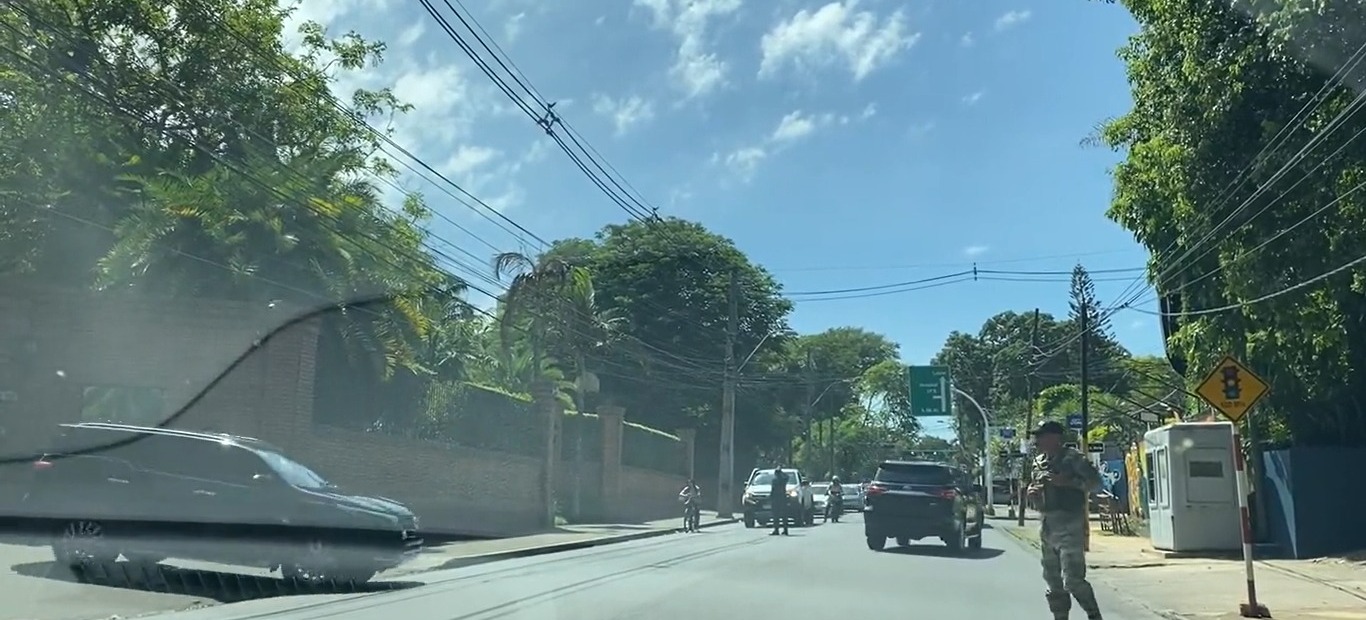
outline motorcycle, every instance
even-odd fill
[[[684,505],[683,528],[683,532],[695,532],[699,530],[700,526],[700,511],[695,497],[688,497],[682,499]]]
[[[838,522],[843,512],[843,499],[842,495],[832,495],[827,499],[824,518],[827,522]]]

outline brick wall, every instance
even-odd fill
[[[0,482],[9,478],[4,470],[23,467],[59,423],[80,421],[87,386],[113,386],[160,389],[164,405],[145,423],[247,435],[271,442],[339,484],[363,493],[384,495],[409,505],[422,516],[425,529],[441,533],[512,535],[537,528],[545,513],[540,487],[542,459],[455,445],[331,428],[316,423],[313,410],[318,344],[318,320],[305,321],[271,334],[274,329],[305,313],[305,309],[198,299],[167,299],[137,294],[95,294],[0,282],[0,392],[15,396],[0,401],[0,456],[17,462],[0,470]],[[591,517],[608,521],[669,517],[678,513],[674,495],[683,482],[682,472],[666,473],[620,465],[620,446],[612,460],[588,459],[580,476],[580,499]],[[566,459],[555,474],[562,513],[573,492],[572,466]],[[603,481],[614,478],[618,501],[604,501]],[[7,496],[0,487],[0,508]]]
[[[621,483],[624,490],[623,497],[630,500],[620,502],[617,507],[618,518],[629,521],[641,521],[681,516],[681,506],[676,496],[686,482],[685,476],[636,467],[624,466],[621,473]]]

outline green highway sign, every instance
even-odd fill
[[[908,366],[907,376],[912,414],[919,417],[948,416],[952,414],[950,388],[950,369],[946,366]]]

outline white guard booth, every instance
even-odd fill
[[[1144,435],[1147,479],[1150,539],[1154,548],[1174,552],[1212,551],[1232,551],[1241,549],[1240,522],[1232,448],[1231,424],[1227,422],[1177,423],[1149,431]]]

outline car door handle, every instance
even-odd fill
[[[112,477],[108,477],[106,481],[122,484],[130,484],[130,480],[118,478]]]
[[[217,494],[212,491],[200,489],[193,490],[193,494],[197,495],[206,496],[214,496]]]

